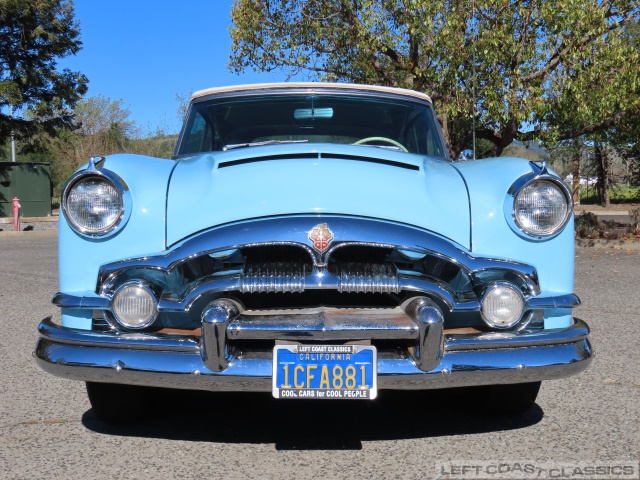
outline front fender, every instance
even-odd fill
[[[509,188],[521,176],[533,172],[534,168],[528,160],[508,157],[459,162],[454,164],[466,180],[471,204],[472,244],[471,250],[474,256],[503,258],[533,265],[537,269],[541,288],[543,294],[560,293],[572,293],[574,277],[574,230],[572,218],[559,235],[553,238],[541,241],[522,238],[512,230],[505,217],[504,204]]]
[[[169,180],[176,161],[129,154],[120,154],[107,157],[101,168],[110,170],[119,175],[128,187],[131,195],[132,211],[128,222],[121,230],[107,240],[103,239],[92,239],[80,235],[70,228],[62,214],[59,220],[59,265],[60,291],[71,292],[88,292],[95,291],[99,268],[102,264],[154,252],[164,251],[166,247],[166,197]],[[85,312],[63,309],[63,325],[78,328],[90,328],[90,319]]]

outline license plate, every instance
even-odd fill
[[[276,345],[273,352],[273,384],[272,393],[275,398],[351,399],[374,399],[377,394],[377,354],[375,346],[365,345]]]

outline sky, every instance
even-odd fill
[[[74,0],[75,12],[80,25],[83,48],[77,55],[60,60],[59,67],[79,71],[87,76],[89,80],[87,96],[103,95],[113,100],[120,99],[131,112],[131,117],[147,134],[159,129],[169,133],[178,133],[180,126],[177,113],[176,93],[184,94],[210,87],[240,84],[285,81],[285,75],[281,73],[256,73],[249,69],[242,75],[231,73],[227,67],[231,44],[229,29],[231,25],[230,14],[233,0]]]

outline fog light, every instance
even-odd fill
[[[155,320],[157,313],[157,301],[155,296],[151,289],[146,285],[138,282],[124,283],[115,293],[112,300],[112,311],[117,321],[126,328],[139,329],[149,326]]]
[[[484,321],[490,326],[494,328],[509,328],[515,325],[521,318],[524,308],[525,303],[521,291],[511,284],[505,283],[497,283],[488,288],[482,299],[481,313]]]

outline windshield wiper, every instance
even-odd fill
[[[233,149],[247,147],[262,146],[267,145],[280,144],[284,144],[305,143],[309,141],[305,139],[303,140],[269,140],[258,142],[251,142],[225,145],[221,150],[226,151]]]
[[[363,144],[358,144],[359,145],[357,146],[368,147],[372,147],[391,150],[395,151],[404,152],[406,151],[397,146],[393,145],[383,145]],[[353,145],[357,145],[357,144],[351,144]]]

